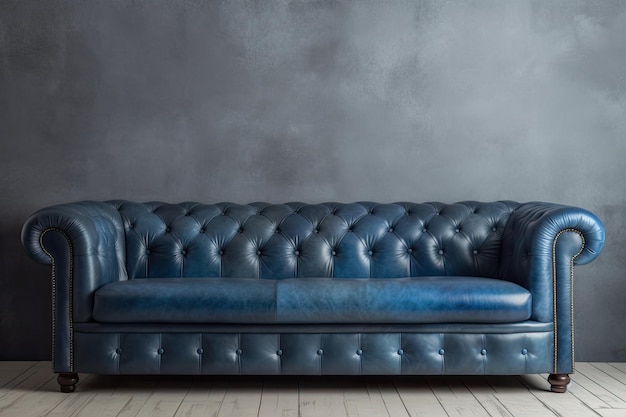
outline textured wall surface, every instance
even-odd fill
[[[625,241],[626,187],[626,2],[574,1],[393,1],[355,0],[329,1],[71,0],[0,0],[0,341],[0,359],[42,359],[50,357],[50,282],[48,269],[29,261],[20,246],[19,233],[26,216],[42,206],[74,200],[124,198],[133,200],[266,202],[377,201],[543,200],[582,206],[601,216],[607,228],[607,246],[598,261],[578,269],[575,288],[577,360],[626,360]]]

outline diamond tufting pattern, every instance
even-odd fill
[[[431,203],[405,203],[381,204],[366,202],[348,204],[330,203],[311,205],[296,203],[273,205],[266,203],[243,205],[224,203],[209,205],[191,202],[176,204],[117,201],[115,205],[123,218],[126,232],[127,270],[130,278],[189,277],[237,277],[278,279],[316,277],[355,278],[387,278],[429,275],[455,275],[497,277],[503,228],[518,203],[508,202],[479,203],[465,202],[453,204]]]

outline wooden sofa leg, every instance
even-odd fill
[[[75,386],[78,382],[79,378],[77,373],[59,373],[57,380],[60,386],[61,392],[68,393],[75,391]]]
[[[568,374],[549,374],[548,381],[551,385],[551,391],[558,393],[565,393],[567,390],[567,386],[570,382],[570,378]]]

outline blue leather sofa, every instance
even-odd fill
[[[255,203],[250,205],[111,201],[107,202],[77,202],[45,208],[32,215],[23,226],[22,241],[28,253],[39,263],[51,265],[53,306],[53,364],[62,392],[74,391],[79,373],[115,374],[262,374],[332,375],[505,374],[549,373],[553,391],[564,392],[574,367],[573,265],[588,263],[597,257],[604,243],[604,227],[598,218],[584,209],[547,203],[488,202],[432,203],[277,204]]]

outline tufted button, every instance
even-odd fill
[[[440,349],[439,349],[438,353],[443,356],[445,354],[445,350],[442,348]]]
[[[259,257],[260,256],[262,252],[259,250],[257,250],[256,253]]]
[[[459,227],[458,229],[457,227],[455,230],[455,233],[459,233],[460,231]]]
[[[362,349],[357,349],[356,354],[359,355],[359,356],[363,354],[363,353]]]
[[[482,349],[481,352],[480,352],[482,356],[485,356],[487,354],[487,350],[486,349]]]
[[[493,226],[495,227],[491,227],[493,228],[491,229],[493,232],[497,231],[497,227]]]
[[[148,255],[150,254],[150,250],[148,249],[146,249],[145,254]]]
[[[353,232],[353,231],[352,227],[348,229],[348,232]]]
[[[200,229],[200,233],[202,234],[206,232],[206,227],[205,229],[204,227]]]
[[[198,354],[201,355],[205,352],[204,351],[203,348],[198,348],[197,351]]]
[[[171,232],[171,228],[169,227],[167,227],[166,230],[167,233],[170,233]]]
[[[332,256],[335,256],[336,255],[336,251],[333,250],[331,253]]]
[[[276,228],[274,232],[275,233],[280,233],[280,229],[278,228]]]
[[[115,351],[117,354],[121,354],[122,352],[122,350],[119,346]]]
[[[313,232],[315,233],[319,233],[319,228],[315,228]]]
[[[220,250],[219,253],[219,255],[224,255],[224,251],[222,250]]]
[[[423,228],[422,231],[424,233],[428,232],[427,231],[427,228]]]
[[[401,356],[404,355],[404,351],[403,349],[399,349],[397,352],[397,354]]]
[[[394,231],[394,229],[393,228],[389,228],[388,231],[389,233],[390,231],[390,233]]]
[[[134,224],[130,223],[128,226],[129,229],[133,229],[134,228]]]
[[[523,355],[527,355],[528,353],[528,351],[525,347],[524,350],[523,348],[521,352],[522,354]]]
[[[301,255],[300,254],[300,253],[297,249],[295,252],[294,250],[294,255],[297,256]]]
[[[320,349],[318,350],[317,351],[317,355],[322,356],[324,353],[325,352],[321,349]]]
[[[158,354],[160,355],[164,353],[164,349],[163,348],[159,348],[157,351]]]
[[[243,233],[243,228],[239,228],[238,231],[238,233]]]
[[[407,253],[411,254],[412,252],[413,254],[413,249],[411,248],[410,247],[407,251]]]
[[[235,355],[242,355],[243,351],[241,349],[237,349],[235,353],[237,354]]]
[[[282,356],[283,352],[282,349],[280,349],[276,351],[276,355],[278,356]]]
[[[184,248],[181,252],[182,255],[186,255],[187,253],[187,252]]]
[[[476,255],[478,254],[478,250],[473,250],[473,254]]]
[[[369,252],[368,250],[368,255],[371,256],[375,253],[374,252],[370,250]]]
[[[443,250],[439,250],[438,252],[441,256],[442,254],[443,256],[444,252]]]

